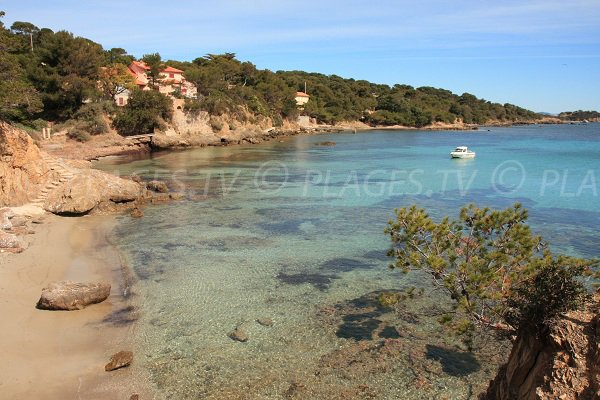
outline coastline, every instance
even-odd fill
[[[128,284],[118,252],[106,239],[116,223],[116,216],[91,216],[83,218],[65,218],[47,214],[40,225],[36,225],[35,234],[26,236],[29,246],[22,254],[0,254],[0,312],[3,317],[3,339],[0,344],[3,361],[0,365],[0,390],[5,398],[83,399],[87,398],[102,399],[127,398],[132,394],[144,392],[143,388],[134,387],[135,383],[144,379],[132,379],[135,372],[135,360],[131,367],[108,373],[103,370],[111,355],[118,351],[131,348],[135,325],[131,314],[131,300],[123,295]],[[62,280],[111,282],[112,287],[110,296],[105,302],[77,311],[46,311],[36,309],[35,305],[43,288],[49,283]]]

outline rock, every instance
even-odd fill
[[[5,230],[9,230],[11,229],[13,225],[10,219],[14,217],[14,212],[9,208],[3,208],[1,209],[0,210],[0,229]]]
[[[133,353],[130,351],[119,351],[118,353],[114,354],[111,358],[109,363],[105,365],[105,371],[109,372],[117,369],[126,367],[130,365],[133,359]],[[134,395],[131,397],[134,398],[133,396],[138,396]]]
[[[263,326],[270,327],[273,325],[273,320],[269,318],[259,318],[255,321],[261,325]]]
[[[520,331],[515,340],[506,364],[500,367],[495,379],[491,381],[487,391],[479,396],[479,400],[501,400],[524,399],[539,400],[566,399],[570,400],[600,398],[600,315],[600,292],[596,292],[593,298],[583,310],[569,312],[553,324],[548,331],[540,337],[534,333],[524,330]]]
[[[139,398],[140,398],[138,394],[134,394],[132,395],[131,395],[129,400],[139,400]]]
[[[149,190],[159,193],[168,193],[168,186],[163,182],[155,180],[146,183],[146,188]]]
[[[16,235],[9,233],[1,231],[0,232],[0,248],[11,249],[21,248],[22,244],[20,240]]]
[[[11,126],[7,123],[0,121],[0,178],[0,205],[18,206],[26,203],[34,199],[47,181],[56,177],[42,157],[40,151],[27,133]]]
[[[335,146],[336,144],[336,142],[330,141],[323,141],[325,142],[321,142],[315,143],[315,146]]]
[[[80,310],[91,304],[100,303],[107,299],[110,293],[111,285],[107,283],[86,283],[64,282],[52,283],[42,290],[41,296],[37,304],[37,309],[52,310]]]
[[[86,214],[101,203],[122,203],[131,202],[142,196],[142,186],[138,183],[96,170],[83,170],[69,181],[65,182],[50,193],[44,205],[44,209],[55,214]]]
[[[26,226],[26,225],[29,220],[27,217],[19,215],[18,215],[14,217],[9,221],[11,222],[13,227],[22,227]]]
[[[135,208],[131,211],[130,216],[133,218],[140,218],[144,216],[144,215],[143,211],[138,208]]]
[[[234,331],[229,334],[229,337],[234,340],[240,342],[247,342],[249,339],[248,335],[242,330],[240,328],[236,328]]]

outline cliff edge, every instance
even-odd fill
[[[45,183],[54,178],[51,170],[43,158],[40,151],[28,134],[19,130],[0,120],[0,206],[16,206],[26,203],[36,198]]]
[[[516,339],[507,363],[500,368],[496,377],[491,383],[487,391],[478,398],[481,400],[551,400],[600,399],[600,292],[597,292],[584,310],[567,313],[543,338],[523,332]]]

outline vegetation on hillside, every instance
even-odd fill
[[[588,260],[553,254],[543,242],[541,237],[533,235],[527,223],[528,212],[518,204],[501,211],[495,211],[470,205],[461,209],[459,220],[451,220],[447,217],[437,224],[427,215],[426,211],[415,206],[396,210],[396,220],[389,222],[386,233],[390,235],[392,246],[389,255],[394,257],[394,267],[406,272],[417,270],[423,271],[428,275],[433,286],[447,295],[453,302],[453,308],[439,320],[469,338],[477,328],[484,327],[496,329],[512,335],[524,329],[529,332],[542,333],[562,313],[581,307],[588,294],[580,277],[591,273],[598,265],[598,260]]]
[[[569,121],[600,120],[600,112],[596,111],[585,111],[580,110],[576,111],[568,112],[563,112],[558,115],[559,118]]]
[[[157,84],[160,69],[166,64],[182,70],[186,79],[198,86],[198,99],[186,99],[185,110],[192,113],[206,111],[213,115],[227,114],[239,120],[246,120],[258,117],[269,117],[277,126],[287,119],[294,120],[300,112],[324,123],[359,120],[371,125],[399,125],[420,127],[436,122],[459,122],[480,124],[491,120],[508,121],[520,121],[536,118],[537,114],[514,105],[490,103],[467,93],[456,95],[446,90],[427,87],[414,88],[407,85],[387,85],[299,71],[279,71],[259,70],[251,62],[241,62],[231,53],[198,57],[191,62],[172,60],[162,60],[159,53],[151,53],[142,58],[151,69],[148,73],[152,86]],[[134,83],[126,68],[134,58],[121,48],[103,49],[101,45],[68,32],[40,28],[28,22],[17,21],[8,28],[0,22],[0,118],[35,126],[37,120],[62,122],[74,118],[83,104],[111,100],[124,89],[133,90]],[[151,109],[145,110],[146,116],[126,114],[132,111],[130,106],[111,116],[120,132],[129,134],[135,130],[160,125],[160,121],[149,122]],[[306,84],[311,99],[302,111],[297,108],[294,98],[297,91],[303,91]],[[169,116],[159,116],[164,122]],[[153,102],[142,101],[143,106]]]

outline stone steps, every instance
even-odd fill
[[[65,166],[61,159],[52,158],[49,154],[42,153],[42,158],[49,167],[51,171],[58,173],[58,178],[46,184],[44,188],[40,192],[38,196],[31,204],[42,207],[51,191],[55,189],[62,184],[67,182],[74,178],[74,174],[73,171]]]

